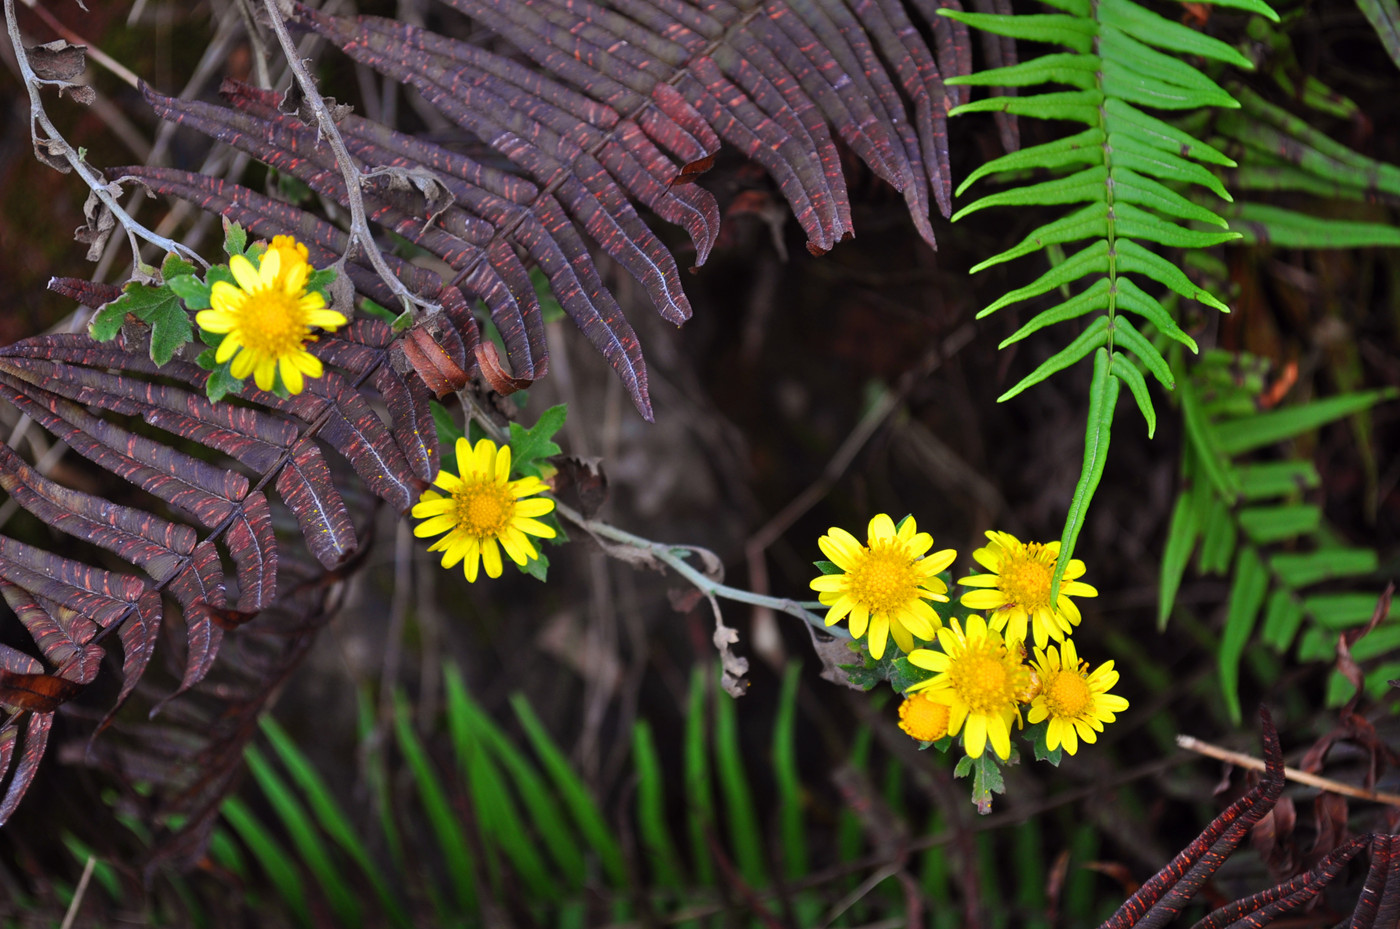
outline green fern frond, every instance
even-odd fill
[[[1305,492],[1320,487],[1320,476],[1310,461],[1298,459],[1254,463],[1240,457],[1310,432],[1327,423],[1358,413],[1396,394],[1392,391],[1364,391],[1262,412],[1256,406],[1264,382],[1251,358],[1244,358],[1245,378],[1238,377],[1241,360],[1225,352],[1210,352],[1181,379],[1180,397],[1187,438],[1183,451],[1184,487],[1174,507],[1162,562],[1159,596],[1159,627],[1165,627],[1192,553],[1197,553],[1200,572],[1232,576],[1218,659],[1220,680],[1228,711],[1236,722],[1240,721],[1239,669],[1246,648],[1255,638],[1282,653],[1303,633],[1298,652],[1301,661],[1325,660],[1334,657],[1337,630],[1365,624],[1376,605],[1375,593],[1314,593],[1307,589],[1326,581],[1362,578],[1376,571],[1378,559],[1374,550],[1339,545],[1325,525],[1320,507],[1301,498]],[[1373,633],[1358,644],[1352,655],[1359,660],[1379,654],[1385,638]],[[1337,704],[1351,696],[1341,675],[1334,675],[1328,699]],[[1379,690],[1394,673],[1382,670],[1373,676]]]
[[[983,196],[956,212],[954,220],[990,207],[1085,205],[1042,226],[1013,247],[978,264],[973,272],[1069,243],[1088,243],[1029,283],[1000,297],[977,314],[980,318],[1017,303],[1076,285],[1080,291],[1035,315],[1002,343],[1003,347],[1056,324],[1092,316],[1080,334],[1000,397],[1001,402],[1094,355],[1093,409],[1087,419],[1085,463],[1062,534],[1054,590],[1068,562],[1104,462],[1119,384],[1127,385],[1152,434],[1157,420],[1145,374],[1172,390],[1175,378],[1154,337],[1161,336],[1195,352],[1198,348],[1162,304],[1134,276],[1223,312],[1225,305],[1192,283],[1183,271],[1154,252],[1155,247],[1201,249],[1238,239],[1222,210],[1201,205],[1202,193],[1230,202],[1228,191],[1206,166],[1234,167],[1235,162],[1209,143],[1143,110],[1178,111],[1241,107],[1232,94],[1180,55],[1250,70],[1251,62],[1229,45],[1126,0],[1048,0],[1058,14],[1000,15],[941,10],[942,14],[988,32],[1068,48],[1026,62],[949,80],[954,84],[1026,87],[1057,83],[1074,88],[975,101],[956,108],[951,114],[997,111],[1084,124],[1087,128],[1065,138],[1006,155],[977,168],[958,189],[959,195],[979,179],[1016,172],[1048,173],[1051,177]],[[1222,4],[1279,19],[1261,0],[1232,0]],[[1140,331],[1127,314],[1140,318],[1148,327]]]

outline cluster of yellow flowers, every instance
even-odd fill
[[[1129,706],[1126,700],[1109,692],[1119,678],[1111,660],[1092,670],[1080,659],[1070,636],[1082,617],[1071,596],[1096,597],[1096,589],[1078,579],[1086,573],[1083,561],[1071,559],[1063,576],[1055,603],[1050,602],[1051,581],[1060,543],[1024,543],[1005,532],[987,531],[988,544],[972,554],[985,571],[957,582],[971,589],[959,599],[963,606],[986,613],[944,623],[929,601],[948,602],[948,586],[937,576],[957,558],[952,549],[931,553],[933,536],[919,531],[912,516],[898,524],[882,513],[870,520],[866,544],[835,526],[819,539],[819,546],[836,570],[810,582],[827,609],[827,626],[847,618],[852,636],[865,639],[872,658],[882,659],[890,636],[913,666],[934,673],[908,689],[899,711],[901,728],[914,738],[927,743],[962,734],[964,749],[969,757],[980,758],[989,742],[999,759],[1010,758],[1010,732],[1025,707],[1030,724],[1047,721],[1046,748],[1075,754],[1080,741],[1093,743],[1104,725]],[[1028,636],[1034,647],[1027,655]]]

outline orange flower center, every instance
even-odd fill
[[[900,728],[913,738],[920,741],[931,742],[939,740],[947,734],[949,718],[949,707],[930,699],[925,694],[916,694],[904,700],[899,709]]]
[[[289,293],[274,282],[273,286],[259,287],[247,294],[242,306],[237,311],[239,340],[246,348],[264,357],[281,358],[298,353],[309,336],[306,315],[300,304],[301,293]]]
[[[864,605],[873,613],[898,611],[920,596],[918,589],[920,576],[914,569],[915,562],[907,553],[904,545],[896,539],[881,539],[872,543],[870,548],[862,552],[856,565],[848,573],[848,589],[851,596]]]
[[[1053,573],[1054,560],[1041,543],[1029,543],[1019,552],[1005,556],[998,572],[1000,580],[998,585],[1010,603],[1032,612],[1049,607],[1050,584]]]
[[[1089,710],[1093,698],[1085,675],[1081,671],[1065,669],[1051,675],[1042,692],[1051,715],[1058,718],[1077,718],[1083,715]]]
[[[457,524],[460,530],[471,536],[479,538],[498,537],[508,524],[514,514],[515,500],[504,484],[491,480],[467,483],[454,492]]]

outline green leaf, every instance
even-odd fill
[[[965,12],[943,8],[938,13],[980,30],[1019,39],[1066,46],[1082,54],[1089,54],[1092,50],[1094,38],[1098,31],[1098,24],[1091,18],[1062,14],[1029,14],[1003,15]]]
[[[996,265],[1037,251],[1048,246],[1089,238],[1106,238],[1108,234],[1108,204],[1101,201],[1088,204],[1069,215],[1043,225],[1029,235],[1014,247],[985,260],[972,267],[969,273],[976,273]]]
[[[1300,588],[1328,580],[1366,575],[1378,570],[1378,556],[1372,549],[1330,547],[1307,553],[1280,553],[1273,555],[1270,561],[1271,570],[1292,587]]]
[[[1292,590],[1281,588],[1276,590],[1270,595],[1266,609],[1264,623],[1260,633],[1260,640],[1280,652],[1285,651],[1295,638],[1304,616],[1301,604]]]
[[[1093,351],[1106,343],[1110,324],[1107,316],[1100,316],[1090,323],[1088,327],[1068,346],[1049,358],[1009,390],[996,399],[998,403],[1006,401],[1057,372],[1073,365]]]
[[[1134,100],[1131,95],[1118,92],[1112,85],[1119,80],[1128,80],[1135,84],[1158,85],[1162,93],[1177,95],[1177,99],[1190,99],[1191,103],[1170,108],[1196,108],[1209,106],[1237,109],[1240,105],[1227,91],[1196,68],[1176,57],[1159,52],[1112,25],[1101,26],[1098,50],[1105,62],[1103,87],[1108,96]],[[1168,108],[1158,103],[1148,104],[1160,108]],[[1140,99],[1135,102],[1148,102]]]
[[[1197,55],[1221,61],[1247,71],[1254,70],[1254,63],[1230,45],[1146,9],[1129,0],[1100,0],[1097,10],[1098,22],[1104,26],[1112,26],[1147,44],[1188,55]]]
[[[514,421],[510,423],[510,441],[513,470],[525,475],[538,477],[542,474],[535,462],[562,453],[560,447],[552,441],[552,437],[562,428],[567,414],[567,405],[561,403],[545,411],[534,426],[527,430]]]
[[[1100,123],[1100,108],[1104,102],[1104,94],[1096,89],[1080,91],[1052,92],[1025,96],[997,96],[974,101],[958,106],[949,111],[949,117],[979,112],[1004,112],[1014,115],[1042,119],[1056,119],[1078,122],[1093,126]]]
[[[1230,510],[1218,497],[1213,497],[1208,508],[1199,555],[1199,571],[1203,574],[1223,575],[1228,571],[1235,552],[1237,537],[1236,523]]]
[[[1268,588],[1268,574],[1256,549],[1245,545],[1241,550],[1237,562],[1227,608],[1227,614],[1218,656],[1221,685],[1227,709],[1233,722],[1238,725],[1242,718],[1238,692],[1240,660],[1252,633]]]
[[[1136,142],[1146,144],[1169,153],[1227,167],[1237,167],[1236,162],[1215,148],[1193,137],[1182,130],[1143,112],[1125,101],[1108,97],[1103,104],[1106,125],[1111,144],[1117,145],[1119,135],[1130,136]]]
[[[174,294],[182,300],[189,311],[196,311],[206,309],[211,307],[210,297],[212,289],[211,285],[205,283],[192,274],[184,274],[176,276],[167,276],[166,284]]]
[[[1121,353],[1113,352],[1110,371],[1113,375],[1127,384],[1147,425],[1149,440],[1155,436],[1156,416],[1146,382],[1138,366]]]
[[[193,339],[194,333],[188,314],[178,298],[168,285],[155,287],[131,281],[123,289],[122,295],[107,305],[94,316],[89,328],[90,335],[97,341],[108,341],[116,336],[128,312],[151,325],[150,357],[158,365],[165,365],[181,347]]]
[[[1084,89],[1096,86],[1100,59],[1092,54],[1056,53],[1042,56],[1010,66],[990,69],[967,75],[956,75],[945,80],[945,84],[957,86],[975,86],[1016,87],[1052,83],[1062,83]]]
[[[1205,187],[1224,200],[1229,201],[1233,199],[1227,190],[1217,177],[1200,165],[1185,159],[1173,152],[1140,142],[1130,132],[1120,131],[1115,127],[1110,143],[1112,161],[1115,167],[1122,166],[1138,172],[1143,175],[1176,182],[1194,184]]]
[[[1221,447],[1227,454],[1236,455],[1304,434],[1326,424],[1369,408],[1379,401],[1394,399],[1398,393],[1392,389],[1348,393],[1296,406],[1285,407],[1243,418],[1220,422]]]
[[[1062,759],[1064,748],[1048,749],[1048,729],[1049,719],[1037,723],[1029,724],[1023,729],[1023,735],[1032,745],[1034,759],[1038,761],[1046,761],[1058,767]]]
[[[1220,106],[1220,98],[1159,80],[1157,75],[1144,73],[1130,68],[1124,62],[1109,60],[1104,62],[1102,86],[1103,92],[1110,98],[1157,109],[1181,110],[1198,109],[1210,105]],[[1231,105],[1238,106],[1226,95]]]
[[[247,233],[239,223],[232,222],[225,217],[223,221],[224,235],[223,249],[230,258],[236,255],[244,255],[247,247]]]
[[[172,252],[166,255],[161,267],[161,277],[163,281],[169,282],[171,278],[188,275],[195,275],[199,272],[196,267],[176,254]]]
[[[1205,0],[1216,6],[1239,9],[1261,15],[1276,23],[1281,21],[1278,13],[1264,0]]]
[[[636,774],[637,806],[637,821],[642,847],[653,884],[676,890],[683,886],[683,869],[667,823],[664,789],[667,780],[663,772],[649,725],[645,719],[638,719],[633,729],[633,764]]]
[[[238,797],[230,796],[223,801],[219,812],[247,846],[299,923],[304,926],[311,926],[312,922],[303,890],[303,878],[294,858],[285,851]]]
[[[1130,273],[1144,274],[1183,296],[1195,300],[1222,312],[1229,312],[1228,307],[1206,291],[1195,286],[1183,272],[1165,259],[1132,241],[1119,238],[1115,243],[1116,264],[1119,274]]]
[[[1115,202],[1114,207],[1116,232],[1121,237],[1129,239],[1141,239],[1172,247],[1189,248],[1206,248],[1242,238],[1239,232],[1206,232],[1186,229],[1126,202]]]
[[[1040,312],[1014,333],[999,344],[998,349],[1004,348],[1047,326],[1082,316],[1092,311],[1105,309],[1108,304],[1109,285],[1107,277],[1100,277],[1088,289],[1063,303]]]
[[[974,758],[965,755],[959,759],[954,771],[954,777],[966,777],[969,773],[973,773],[972,801],[981,815],[990,815],[994,793],[1006,793],[1002,772],[989,745],[978,758]]]
[[[1309,503],[1271,506],[1242,508],[1238,513],[1239,525],[1256,544],[1266,544],[1291,539],[1303,534],[1316,531],[1321,526],[1321,509]]]
[[[1321,217],[1271,205],[1240,202],[1225,213],[1232,227],[1242,234],[1242,244],[1265,244],[1290,248],[1333,248],[1392,247],[1400,245],[1400,229],[1390,225]]]
[[[1107,460],[1114,412],[1119,391],[1119,380],[1110,374],[1111,361],[1107,350],[1100,348],[1095,354],[1085,435],[1085,446],[1080,476],[1075,489],[1061,538],[1061,548],[1051,583],[1050,603],[1057,602],[1061,578],[1071,559],[1077,539],[1094,493],[1099,483]]]
[[[767,886],[768,880],[764,857],[765,844],[760,834],[759,818],[744,767],[737,729],[735,698],[721,694],[716,700],[714,741],[715,763],[727,824],[731,854],[736,859],[740,874],[750,887]]]
[[[1221,445],[1220,433],[1209,421],[1201,409],[1196,385],[1187,377],[1179,386],[1178,394],[1180,398],[1184,423],[1188,438],[1196,453],[1196,460],[1210,482],[1226,503],[1233,504],[1240,492],[1237,478],[1231,469]]]
[[[1091,165],[1104,163],[1103,146],[1106,136],[1101,128],[1095,126],[1074,135],[1009,153],[982,164],[976,169],[960,184],[955,193],[959,196],[978,179],[997,172],[1021,171],[1036,168],[1051,169],[1080,164]]]
[[[1126,316],[1120,314],[1113,319],[1113,337],[1115,342],[1130,350],[1166,389],[1171,390],[1175,389],[1175,381],[1168,364],[1154,346],[1143,336],[1139,333]]]
[[[692,861],[691,866],[695,881],[701,886],[712,886],[715,880],[713,858],[707,838],[716,828],[713,792],[709,764],[710,753],[707,735],[706,695],[708,676],[704,668],[697,664],[692,670],[684,734],[684,777],[686,805],[689,811],[686,820],[689,829]]]
[[[1302,605],[1304,612],[1312,617],[1315,623],[1327,630],[1338,631],[1363,625],[1372,618],[1378,603],[1378,593],[1345,592],[1313,595],[1305,598]],[[1358,660],[1373,656],[1379,652],[1362,652],[1359,647],[1352,652]],[[1389,619],[1392,613],[1388,613],[1383,619]]]
[[[1295,495],[1303,490],[1320,487],[1320,476],[1312,462],[1305,460],[1284,460],[1240,465],[1237,470],[1242,497],[1251,501],[1275,497]]]
[[[823,575],[828,575],[844,573],[843,569],[829,561],[823,560],[819,560],[812,563]]]
[[[1008,305],[1042,294],[1067,284],[1093,272],[1108,273],[1108,242],[1100,240],[1087,246],[1067,259],[1053,266],[1038,279],[1030,284],[1009,292],[979,312],[975,318],[981,319]]]
[[[1177,324],[1159,301],[1149,295],[1134,283],[1132,279],[1125,276],[1118,276],[1116,283],[1118,308],[1136,313],[1149,321],[1164,335],[1183,345],[1194,353],[1198,352],[1198,345]]]
[[[795,881],[808,875],[808,840],[806,832],[806,812],[805,793],[798,770],[795,724],[798,689],[801,685],[801,663],[791,661],[785,669],[774,726],[772,745],[773,772],[778,792],[778,819],[783,853],[780,857],[785,878]]]
[[[1112,170],[1115,206],[1124,201],[1151,208],[1167,215],[1185,220],[1193,220],[1227,228],[1227,223],[1223,218],[1191,201],[1155,180],[1139,174],[1126,167],[1115,164]]]
[[[1170,521],[1159,574],[1158,608],[1157,626],[1159,632],[1165,630],[1182,579],[1192,551],[1200,534],[1200,529],[1195,502],[1187,492],[1178,495]]]
[[[952,215],[952,221],[957,221],[971,213],[993,206],[1053,205],[1083,201],[1098,202],[1106,199],[1107,169],[1101,165],[1086,168],[1072,175],[1041,183],[1018,187],[982,197]]]

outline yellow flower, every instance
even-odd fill
[[[1036,647],[1044,647],[1050,638],[1062,642],[1082,620],[1078,607],[1068,598],[1072,596],[1097,597],[1096,588],[1077,580],[1085,573],[1084,563],[1078,559],[1071,559],[1062,577],[1057,601],[1053,608],[1050,603],[1050,584],[1061,547],[1058,541],[1046,544],[1021,542],[1006,532],[987,531],[989,545],[973,552],[973,559],[993,573],[975,575],[959,580],[962,585],[987,589],[971,591],[961,597],[961,604],[973,609],[988,611],[993,627],[1005,630],[1007,641],[1026,641],[1028,625],[1032,626]]]
[[[293,236],[279,235],[273,238],[267,251],[279,251],[282,273],[287,274],[296,264],[308,264],[309,252],[306,245],[297,241]]]
[[[981,756],[988,740],[997,755],[1004,760],[1010,757],[1010,726],[1018,711],[1018,695],[1030,687],[1030,671],[1022,663],[1019,649],[1009,649],[998,631],[989,627],[982,616],[970,615],[965,630],[954,618],[950,628],[940,631],[937,638],[942,650],[918,649],[909,653],[909,661],[916,666],[936,672],[935,676],[909,689],[910,693],[922,693],[932,700],[949,706],[948,734],[956,735],[965,728],[963,739],[965,752],[974,759]]]
[[[899,708],[899,727],[914,739],[924,742],[934,742],[947,735],[950,711],[948,706],[934,701],[925,694],[914,694],[904,699]]]
[[[326,309],[322,294],[305,291],[305,283],[312,269],[304,260],[284,260],[284,256],[297,255],[295,240],[280,236],[288,242],[270,247],[261,257],[257,268],[244,256],[234,255],[228,266],[237,284],[217,280],[212,286],[210,300],[212,308],[198,312],[195,322],[206,331],[226,334],[216,351],[215,360],[219,364],[233,359],[230,371],[235,378],[246,378],[251,372],[260,390],[273,390],[277,375],[291,395],[303,391],[305,377],[321,377],[323,372],[321,361],[305,349],[305,343],[318,338],[310,332],[315,327],[333,330],[349,322],[342,313]]]
[[[1116,720],[1115,713],[1128,709],[1128,700],[1107,692],[1120,679],[1110,660],[1088,673],[1088,663],[1079,661],[1073,641],[1067,638],[1059,647],[1035,648],[1034,666],[1041,683],[1040,693],[1033,699],[1026,719],[1033,724],[1049,718],[1046,747],[1052,751],[1061,745],[1071,755],[1076,753],[1079,740],[1092,744],[1105,724]]]
[[[553,511],[555,503],[547,498],[524,499],[548,489],[547,485],[537,477],[524,477],[510,482],[511,451],[508,445],[498,449],[493,440],[482,438],[473,448],[465,437],[456,439],[456,455],[461,477],[440,470],[433,484],[447,495],[428,489],[412,510],[413,517],[424,520],[413,531],[420,538],[448,533],[430,546],[429,551],[444,551],[442,566],[449,569],[462,560],[467,581],[475,583],[482,563],[489,578],[502,575],[500,548],[519,566],[539,556],[527,535],[554,539],[557,531],[534,518]]]
[[[924,557],[934,542],[930,534],[917,532],[914,518],[909,518],[897,529],[888,514],[878,514],[868,524],[868,545],[863,545],[847,531],[834,527],[817,542],[825,556],[843,572],[822,576],[810,581],[811,588],[819,591],[819,601],[830,608],[825,619],[828,627],[849,616],[850,634],[857,639],[867,634],[870,653],[877,660],[883,656],[889,635],[905,653],[914,648],[913,636],[932,641],[942,621],[927,600],[947,601],[947,585],[936,576],[956,558],[955,550],[943,550]]]

